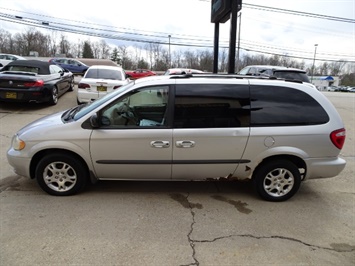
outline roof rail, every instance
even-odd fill
[[[230,74],[226,74],[206,73],[197,73],[191,74],[193,73],[188,73],[186,74],[172,75],[171,74],[170,79],[179,79],[200,78],[210,78],[231,79],[251,79],[272,80],[278,80],[287,82],[300,83],[304,83],[300,80],[296,80],[288,79],[278,78],[274,76],[254,76],[250,75]]]
[[[205,73],[197,73],[191,74],[193,73],[188,73],[186,74],[172,75],[171,74],[170,79],[177,79],[196,78],[212,78],[231,79],[277,79],[279,78],[267,76],[254,76],[234,74],[225,74]]]

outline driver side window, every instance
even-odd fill
[[[118,99],[102,110],[101,115],[101,120],[102,128],[124,128],[145,127],[143,128],[152,127],[160,127],[168,125],[166,117],[168,105],[168,96],[169,86],[155,86],[153,87],[143,88],[127,94],[123,97]]]

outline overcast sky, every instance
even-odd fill
[[[211,0],[181,0],[177,1],[167,0],[124,0],[76,1],[62,0],[58,1],[38,0],[0,0],[0,28],[13,34],[19,32],[25,32],[29,26],[19,24],[21,20],[12,18],[19,15],[23,21],[47,22],[52,25],[68,28],[74,27],[75,31],[86,31],[90,33],[104,33],[114,37],[105,39],[107,43],[114,45],[128,45],[132,43],[119,41],[120,36],[127,39],[140,40],[154,39],[162,43],[167,48],[170,34],[171,50],[182,49],[197,49],[193,46],[185,47],[176,45],[183,43],[213,47],[214,25],[211,21]],[[244,0],[241,16],[240,46],[242,50],[261,51],[267,53],[285,54],[307,58],[313,58],[316,43],[317,45],[317,58],[335,60],[344,59],[355,62],[355,0],[299,0],[295,1],[277,0]],[[230,20],[220,26],[220,47],[228,47],[230,31]],[[98,41],[98,39],[86,35],[65,33],[73,41],[82,40]],[[329,19],[314,18],[304,13],[323,15],[338,18],[349,19],[353,22],[342,22]],[[256,7],[251,5],[303,12],[303,15],[294,15]],[[137,45],[145,46],[145,42],[136,42]],[[44,34],[52,31],[43,29]]]

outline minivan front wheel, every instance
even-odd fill
[[[36,168],[35,174],[37,181],[39,185],[43,190],[49,194],[57,196],[66,196],[75,194],[85,187],[86,181],[86,169],[80,161],[76,157],[69,154],[62,153],[53,154],[47,155],[40,160]]]
[[[293,163],[287,160],[276,160],[264,163],[256,169],[255,173],[253,178],[256,190],[261,197],[266,200],[275,202],[284,201],[292,197],[298,190],[300,186],[301,182],[301,175],[297,166]]]

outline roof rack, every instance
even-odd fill
[[[274,77],[276,76],[257,76],[233,74],[226,74],[206,73],[197,73],[191,74],[193,73],[188,73],[186,74],[176,75],[172,75],[171,74],[170,79],[177,79],[198,78],[210,78],[231,79],[252,79],[273,80],[277,80],[289,82],[300,83],[304,83],[300,80],[285,79]]]

